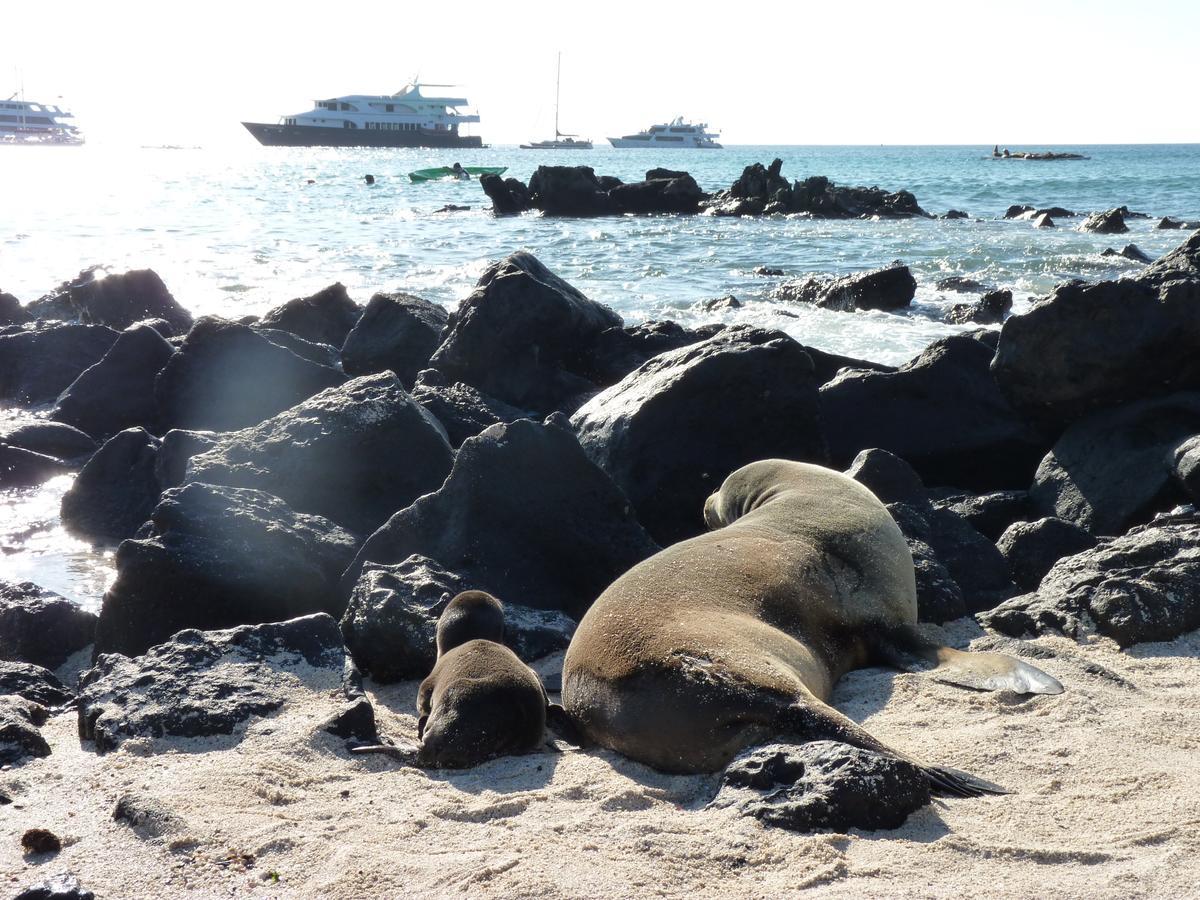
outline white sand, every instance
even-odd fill
[[[71,871],[102,900],[164,896],[311,897],[780,897],[802,893],[841,897],[1200,897],[1200,631],[1168,644],[1143,645],[1123,653],[1103,639],[1083,648],[1063,638],[1037,641],[1065,656],[1037,662],[1068,686],[1062,696],[1027,698],[965,691],[918,676],[873,669],[850,674],[838,687],[834,703],[883,740],[928,762],[952,765],[1005,785],[1016,793],[993,799],[937,801],[891,832],[806,835],[768,828],[728,811],[705,811],[715,779],[664,776],[609,753],[549,753],[499,760],[460,774],[424,773],[380,756],[348,757],[339,740],[312,731],[331,711],[333,684],[315,684],[271,719],[253,721],[241,737],[157,742],[158,753],[133,743],[103,758],[78,741],[74,714],[58,716],[44,728],[54,754],[0,774],[17,803],[0,808],[0,896],[59,872]],[[186,822],[183,832],[146,840],[111,818],[115,801],[128,791],[158,803]],[[415,682],[371,690],[383,730],[400,738],[413,737]],[[37,865],[22,857],[18,837],[29,827],[47,827],[69,842],[60,854]],[[948,630],[960,647],[980,632],[965,619]],[[1100,664],[1131,682],[1132,688],[1085,671],[1085,664]]]

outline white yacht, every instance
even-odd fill
[[[85,142],[77,127],[59,120],[73,118],[72,114],[63,110],[59,106],[18,99],[15,94],[0,104],[0,144],[30,144],[79,145]]]
[[[617,138],[607,138],[614,148],[640,148],[721,149],[721,145],[714,140],[719,137],[719,133],[709,133],[707,123],[686,123],[680,116],[666,124],[657,124],[642,132]]]
[[[450,86],[422,84],[415,81],[393,95],[351,95],[316,101],[313,110],[282,118],[278,124],[243,122],[244,127],[262,144],[270,146],[337,146],[477,148],[483,146],[480,137],[460,134],[460,126],[481,121],[477,114],[459,111],[468,104],[465,98],[424,96],[421,88]]]

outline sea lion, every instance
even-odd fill
[[[496,756],[523,753],[536,749],[544,740],[548,699],[539,677],[503,644],[503,607],[498,599],[482,591],[466,591],[454,597],[438,619],[437,634],[438,657],[432,672],[421,684],[418,693],[418,736],[422,742],[416,760],[418,765],[437,768],[466,768]]]
[[[667,548],[629,570],[602,593],[583,618],[568,648],[563,669],[563,704],[570,719],[590,740],[666,772],[695,773],[720,770],[742,749],[780,734],[806,740],[828,738],[906,759],[827,704],[834,684],[845,671],[882,662],[908,670],[933,669],[934,677],[979,689],[1008,689],[1025,693],[1060,693],[1063,687],[1052,677],[1019,660],[993,653],[965,653],[931,643],[918,634],[914,567],[906,541],[888,511],[869,489],[843,474],[815,465],[776,459],[752,463],[732,473],[703,507],[709,532]],[[963,774],[923,765],[935,793],[969,796],[1000,790]]]

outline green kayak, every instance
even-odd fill
[[[455,171],[450,167],[438,167],[418,170],[409,173],[410,181],[417,183],[455,177]],[[463,167],[463,171],[471,175],[493,174],[498,175],[503,174],[508,167],[476,166]]]

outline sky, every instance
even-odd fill
[[[1040,0],[864,2],[646,3],[611,0],[601,3],[455,0],[449,3],[222,0],[188,4],[127,0],[2,0],[0,9],[0,96],[23,89],[26,99],[62,104],[92,140],[113,144],[253,145],[240,121],[270,122],[311,109],[314,99],[357,93],[394,93],[417,74],[425,82],[454,83],[483,119],[473,132],[496,145],[552,136],[556,53],[562,52],[561,129],[601,141],[680,115],[709,123],[727,144],[971,144],[1022,147],[1067,143],[1200,142],[1200,119],[1192,111],[1200,4],[1194,0]]]

